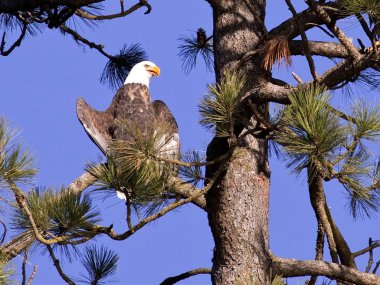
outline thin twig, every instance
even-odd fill
[[[371,250],[376,249],[374,248],[380,247],[380,241],[375,241],[377,242],[373,242],[372,244],[365,248],[360,250],[353,253],[353,255],[355,258],[368,252]]]
[[[126,202],[127,210],[127,222],[129,229],[133,234],[134,232],[134,230],[131,218],[132,211],[131,210],[131,203],[130,198],[127,198]]]
[[[374,274],[376,274],[377,271],[380,266],[380,260],[378,260],[372,272]]]
[[[366,34],[371,41],[372,43],[374,40],[374,38],[372,32],[369,27],[367,23],[363,17],[360,13],[356,13],[355,15],[363,29]]]
[[[7,232],[7,228],[5,223],[1,220],[0,219],[0,223],[3,227],[3,232],[0,238],[0,245],[4,242]]]
[[[75,14],[80,17],[83,18],[91,20],[107,20],[124,17],[134,12],[140,8],[144,7],[148,8],[144,14],[149,14],[152,8],[148,1],[144,0],[140,0],[139,3],[136,4],[127,10],[123,12],[114,14],[106,15],[94,15],[83,10],[77,10]]]
[[[27,248],[24,252],[23,260],[22,265],[22,285],[25,285],[26,283],[26,264],[28,257],[28,255]]]
[[[326,12],[320,5],[312,0],[306,0],[307,4],[313,9],[318,16],[325,24],[329,29],[336,37],[342,44],[347,50],[347,51],[350,55],[354,61],[358,61],[360,58],[360,54],[356,47],[355,47],[350,39],[345,35],[343,31],[338,28],[335,23]]]
[[[111,60],[115,58],[114,57],[104,51],[104,46],[90,41],[80,35],[80,34],[73,30],[62,24],[60,27],[60,29],[66,33],[70,34],[74,39],[75,40],[81,42],[86,45],[93,49],[94,49],[98,50],[101,54],[105,56],[109,59]]]
[[[53,262],[53,263],[62,279],[68,284],[71,285],[76,285],[63,271],[60,265],[60,261],[56,258],[54,253],[50,245],[46,245],[48,251]]]
[[[28,280],[28,281],[27,285],[31,285],[34,278],[38,270],[38,266],[36,265],[34,265],[33,271]]]
[[[304,52],[309,65],[309,68],[314,80],[318,83],[319,79],[318,75],[316,71],[315,64],[312,57],[310,52],[310,48],[308,43],[308,39],[306,35],[304,26],[300,20],[299,21],[299,16],[295,9],[290,0],[285,0],[297,23],[301,37],[303,45]]]
[[[370,273],[369,272],[373,264],[373,251],[372,247],[369,251],[369,258],[367,266],[365,270],[366,273]],[[373,242],[371,237],[370,239],[369,237],[369,246],[371,246],[372,242]]]
[[[207,268],[199,268],[175,276],[167,278],[162,282],[161,281],[160,285],[172,285],[178,282],[193,276],[201,274],[211,274],[211,269]]]
[[[318,220],[318,226],[316,244],[316,253],[315,260],[323,260],[324,246],[325,238],[324,240],[325,234],[325,232],[322,221]],[[312,275],[308,284],[309,285],[315,285],[317,280],[318,275]]]
[[[24,38],[26,34],[27,30],[27,26],[28,25],[24,24],[19,37],[12,45],[8,50],[4,50],[5,46],[5,38],[6,34],[4,31],[2,38],[2,40],[0,46],[0,54],[3,56],[8,56],[15,48],[20,46],[22,41]]]

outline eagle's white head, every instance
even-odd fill
[[[140,83],[146,85],[149,89],[149,83],[152,76],[157,76],[160,74],[160,70],[157,65],[152,62],[148,61],[142,61],[134,66],[129,73],[124,83],[124,84],[133,83]]]

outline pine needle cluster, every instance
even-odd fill
[[[13,278],[16,272],[15,271],[12,265],[4,258],[3,259],[0,255],[0,285],[6,285],[17,284],[15,280]]]
[[[28,182],[35,174],[36,170],[33,165],[34,163],[33,159],[27,150],[24,150],[21,143],[15,141],[15,137],[17,136],[17,131],[13,130],[9,128],[4,118],[0,118],[0,184],[4,184],[17,183],[19,182],[24,183]]]
[[[337,179],[345,188],[348,199],[347,208],[354,218],[361,216],[369,216],[380,209],[380,192],[376,168],[371,160],[371,156],[365,142],[378,139],[380,132],[380,114],[378,106],[367,107],[362,100],[353,105],[349,122],[341,119],[338,113],[333,111],[330,105],[330,96],[323,87],[316,86],[305,89],[299,90],[290,96],[291,105],[287,106],[282,112],[278,130],[275,132],[274,139],[281,147],[288,167],[298,174],[304,169],[312,170],[314,174],[322,175],[326,181]]]
[[[32,214],[35,224],[45,239],[51,239],[55,237],[60,237],[65,236],[69,242],[88,236],[92,236],[91,227],[100,221],[99,212],[93,209],[91,199],[87,194],[82,197],[78,194],[66,190],[62,187],[59,192],[51,188],[36,188],[28,193],[26,197],[26,202]],[[12,223],[14,229],[24,233],[26,231],[33,232],[31,222],[23,210],[19,208],[16,208]]]
[[[124,45],[123,47],[119,52],[119,53],[111,57],[107,63],[102,73],[100,80],[101,84],[107,84],[111,88],[115,90],[119,88],[124,82],[130,71],[134,65],[146,59],[147,55],[145,51],[140,44],[134,44],[130,46]]]
[[[365,13],[372,19],[380,19],[380,1],[378,0],[342,0],[338,2],[340,2],[342,7],[344,7],[344,9],[343,10],[350,14],[354,14]]]
[[[81,262],[87,272],[87,276],[85,276],[84,282],[90,284],[97,284],[99,285],[104,284],[108,284],[113,281],[109,279],[116,274],[117,267],[117,263],[119,258],[117,254],[113,251],[107,248],[102,246],[98,249],[96,245],[86,247],[84,254],[81,259]]]
[[[198,56],[200,53],[205,63],[207,71],[211,71],[213,64],[213,49],[212,36],[207,37],[206,32],[202,27],[197,30],[196,36],[183,36],[179,38],[180,43],[179,47],[179,51],[178,55],[182,61],[182,69],[187,75],[196,65]]]
[[[183,177],[185,182],[190,183],[197,187],[201,185],[205,178],[204,173],[204,169],[201,165],[201,163],[205,161],[205,160],[198,151],[192,150],[182,155],[182,161],[183,161],[190,164],[192,166],[181,166],[179,170],[179,173],[181,177]]]
[[[209,91],[201,101],[199,105],[199,110],[201,118],[199,123],[207,128],[207,129],[215,131],[215,134],[220,137],[228,137],[232,135],[234,126],[238,119],[238,107],[243,94],[243,89],[245,81],[245,77],[235,72],[225,72],[221,83],[214,85],[209,85],[208,87]]]
[[[164,160],[170,158],[165,147],[168,137],[168,126],[160,124],[151,126],[147,129],[143,130],[137,126],[132,125],[127,122],[121,122],[124,127],[124,132],[128,133],[129,141],[114,141],[110,147],[110,154],[107,158],[107,163],[99,167],[94,162],[88,165],[87,169],[97,180],[96,185],[98,190],[115,192],[115,190],[124,194],[127,200],[132,203],[136,211],[143,209],[148,213],[150,213],[167,200],[167,193],[171,190],[167,180],[170,175],[176,174],[178,167],[173,167],[173,164]]]

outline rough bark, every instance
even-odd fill
[[[237,147],[235,157],[229,165],[224,175],[206,196],[208,217],[215,243],[212,273],[212,281],[214,285],[235,284],[253,279],[258,284],[265,284],[269,280],[270,262],[268,243],[268,215],[269,173],[267,157],[267,142],[251,137],[246,137],[245,143]],[[265,34],[265,30],[263,25],[265,14],[265,1],[220,1],[218,10],[214,8],[214,45],[216,78],[218,82],[222,78],[223,71],[236,65],[243,55],[256,48],[261,42]],[[249,74],[249,78],[245,85],[247,90],[258,84],[259,80],[266,80],[260,62],[247,62],[240,70],[245,74]],[[223,138],[214,138],[208,147],[207,155],[208,160],[212,160],[222,154],[226,153],[229,147],[228,141]],[[210,177],[215,167],[208,167],[206,176]],[[243,126],[235,126],[236,135],[243,130]],[[242,105],[242,115],[249,119],[249,113],[245,113]]]
[[[340,263],[344,265],[352,268],[357,269],[356,263],[349,247],[338,227],[335,223],[331,214],[328,208],[324,191],[323,186],[323,181],[322,177],[318,174],[313,173],[309,169],[309,191],[311,204],[314,210],[317,219],[318,225],[321,223],[326,233],[332,259],[334,263],[339,263],[337,257],[339,257]]]
[[[339,265],[337,264],[320,261],[308,261],[310,260],[302,261],[292,259],[274,258],[272,263],[273,273],[286,277],[306,276],[311,275],[319,275],[328,277],[332,279],[343,280],[354,284],[367,285],[376,285],[380,284],[380,278],[378,275],[365,273],[348,267]]]

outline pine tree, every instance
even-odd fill
[[[179,161],[159,158],[158,152],[165,126],[159,126],[147,137],[143,137],[137,128],[126,125],[134,141],[115,141],[106,162],[89,163],[84,174],[68,186],[59,189],[35,187],[26,192],[36,171],[32,156],[14,139],[15,133],[3,119],[0,125],[0,184],[9,193],[0,199],[15,209],[12,221],[2,222],[4,233],[9,225],[20,233],[16,238],[6,243],[1,239],[0,284],[12,276],[4,265],[21,252],[26,257],[31,247],[37,247],[48,253],[62,279],[67,283],[106,284],[114,274],[118,258],[116,253],[102,246],[86,246],[80,260],[87,274],[73,278],[65,273],[58,255],[64,253],[70,258],[76,258],[73,254],[82,245],[101,235],[123,242],[145,226],[185,204],[192,203],[206,212],[215,244],[212,269],[200,268],[164,280],[161,284],[172,284],[198,274],[210,274],[213,285],[236,284],[283,284],[286,277],[310,276],[309,284],[316,284],[318,276],[323,276],[342,284],[380,284],[380,277],[376,275],[380,262],[373,267],[373,250],[380,246],[380,242],[370,240],[367,248],[353,252],[329,209],[325,188],[332,180],[344,186],[349,210],[353,218],[373,216],[380,208],[380,166],[369,144],[378,142],[380,131],[380,107],[358,100],[346,109],[338,109],[332,102],[333,90],[341,89],[348,93],[351,83],[361,83],[371,88],[378,88],[380,1],[370,0],[306,1],[307,8],[299,13],[290,0],[284,0],[293,16],[268,32],[265,21],[266,1],[242,1],[208,0],[213,12],[213,31],[209,34],[200,27],[194,35],[180,37],[179,53],[185,73],[193,72],[201,56],[207,68],[215,72],[216,83],[208,85],[208,91],[199,104],[200,122],[213,136],[204,158],[196,150],[185,153]],[[115,89],[120,85],[132,66],[147,56],[140,44],[124,45],[116,55],[109,54],[103,45],[95,43],[82,36],[74,23],[81,19],[91,26],[101,21],[125,17],[144,7],[148,15],[153,7],[146,1],[140,1],[128,8],[120,0],[120,13],[106,14],[98,0],[69,1],[65,0],[13,1],[0,2],[0,27],[4,32],[0,46],[0,55],[9,56],[24,42],[27,35],[34,35],[45,28],[57,29],[65,35],[69,35],[78,43],[96,50],[108,59],[100,81]],[[270,172],[268,158],[271,147],[295,174],[306,176],[309,199],[317,220],[315,261],[303,261],[278,257],[269,251],[269,206]],[[101,225],[100,215],[93,205],[91,193],[84,192],[90,187],[98,192],[112,193],[129,188],[126,203],[126,232],[118,233],[110,226]],[[293,72],[297,84],[293,85],[274,77],[273,68],[291,69],[294,56],[305,56],[312,80],[305,82]],[[357,47],[340,26],[344,19],[356,20],[361,29]],[[319,75],[315,60],[318,56],[334,60],[333,66]],[[355,258],[370,252],[370,261],[364,272],[359,270]],[[309,41],[311,30],[317,30],[333,39],[329,41]],[[6,42],[7,34],[16,30],[19,34],[10,45]],[[272,104],[279,106],[276,112],[271,109]]]

